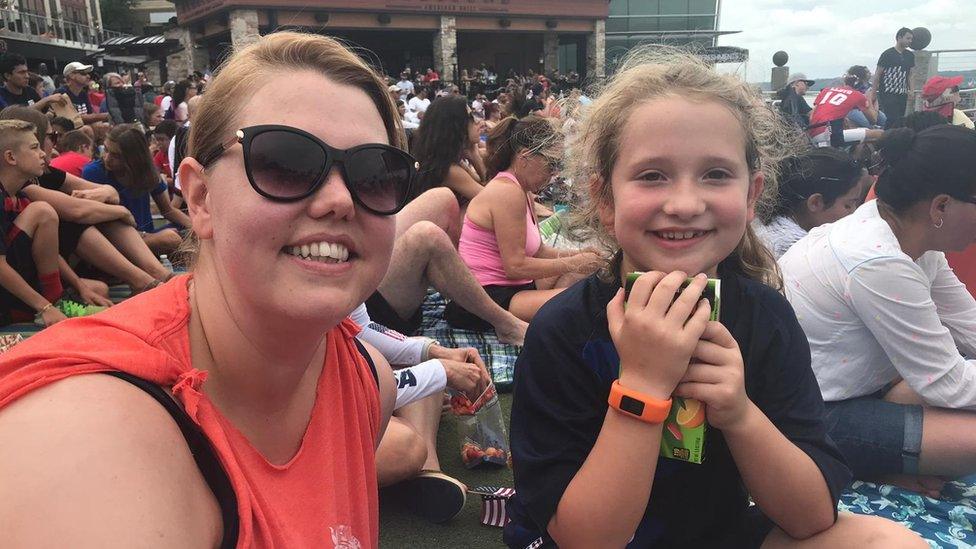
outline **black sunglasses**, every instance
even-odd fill
[[[354,201],[369,212],[378,215],[392,215],[402,209],[410,199],[412,184],[419,166],[416,160],[404,151],[385,144],[365,144],[343,150],[332,147],[311,134],[300,129],[281,125],[260,125],[239,129],[233,138],[199,160],[204,167],[209,167],[235,143],[242,144],[246,174],[253,189],[262,196],[272,201],[289,202],[301,200],[315,193],[324,183],[333,165],[338,164],[347,187]]]

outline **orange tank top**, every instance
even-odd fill
[[[378,543],[378,502],[375,463],[375,443],[380,425],[379,396],[373,373],[353,342],[357,327],[348,318],[328,332],[327,352],[311,417],[298,453],[286,464],[279,466],[269,463],[209,400],[202,390],[207,375],[191,366],[188,329],[190,309],[188,288],[189,276],[182,276],[95,316],[68,320],[49,328],[0,356],[0,409],[33,390],[69,376],[113,370],[125,371],[169,390],[213,445],[237,495],[240,526],[237,548],[376,547]]]

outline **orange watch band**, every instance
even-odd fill
[[[653,424],[663,423],[668,416],[672,405],[672,399],[660,400],[627,388],[620,384],[619,380],[615,380],[612,385],[608,401],[609,405],[620,412],[645,422]]]

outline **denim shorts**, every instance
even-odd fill
[[[898,404],[882,400],[882,393],[847,400],[825,403],[828,434],[838,446],[856,478],[861,479],[893,474],[917,475],[922,438],[923,406]]]

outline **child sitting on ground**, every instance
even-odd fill
[[[4,323],[33,320],[42,325],[49,325],[67,318],[59,307],[79,309],[72,316],[91,312],[76,304],[58,301],[62,295],[61,270],[73,282],[78,283],[78,278],[58,255],[58,216],[49,204],[42,202],[31,202],[21,191],[28,182],[45,173],[45,155],[35,135],[35,127],[27,122],[16,120],[0,120],[0,196],[3,200],[3,207],[0,211],[0,297],[0,320]]]
[[[922,540],[899,525],[876,517],[837,515],[836,502],[851,476],[836,446],[826,436],[823,401],[811,368],[807,341],[783,294],[775,263],[749,226],[765,184],[775,190],[777,164],[794,151],[795,138],[749,86],[730,75],[719,75],[695,56],[646,50],[625,63],[583,117],[574,154],[577,181],[590,181],[591,202],[581,215],[614,255],[607,268],[550,299],[533,319],[515,369],[511,438],[516,491],[504,537],[510,547],[859,547],[925,547]],[[663,428],[673,396],[702,402],[708,424],[701,464],[659,457]],[[711,308],[702,295],[708,277],[721,279],[721,321],[709,321]],[[647,272],[638,278],[626,300],[621,279],[634,270]],[[695,278],[683,292],[680,287],[690,275]]]
[[[81,178],[84,166],[92,161],[93,151],[93,139],[85,132],[81,130],[73,130],[60,136],[56,148],[60,154],[50,161],[50,166]]]

